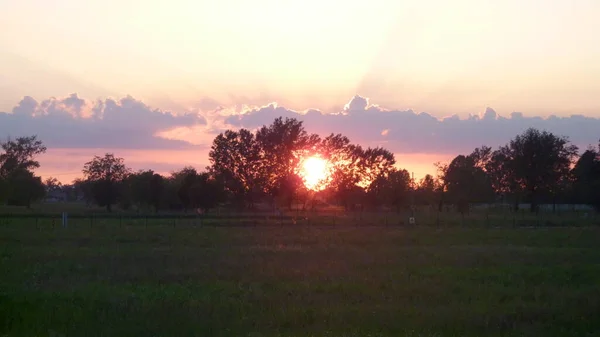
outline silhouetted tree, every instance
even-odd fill
[[[485,169],[490,180],[493,189],[497,196],[501,198],[504,203],[508,195],[512,195],[514,206],[514,211],[518,210],[519,198],[522,188],[518,181],[514,180],[513,164],[510,160],[510,152],[509,147],[505,146],[500,148],[492,153],[489,161],[485,165]]]
[[[460,155],[453,159],[449,165],[445,168],[443,177],[449,198],[454,202],[459,212],[463,213],[468,212],[469,204],[476,202],[485,202],[489,201],[493,195],[493,190],[491,184],[487,175],[483,168],[486,159],[482,159],[480,149],[476,149],[473,154],[466,156]]]
[[[155,212],[158,212],[161,206],[165,184],[165,178],[151,170],[141,171],[130,175],[128,179],[130,183],[132,201],[138,205],[149,206],[153,208]]]
[[[394,155],[389,151],[380,147],[363,149],[357,146],[356,149],[358,157],[358,161],[357,165],[358,169],[358,173],[362,180],[367,184],[371,183],[380,176],[387,176],[388,173],[395,171],[394,166],[396,161]]]
[[[46,191],[49,193],[60,191],[63,185],[59,182],[57,178],[52,177],[48,177],[44,182],[45,188],[46,186]]]
[[[126,179],[131,171],[125,166],[123,158],[115,157],[114,154],[108,153],[103,157],[95,156],[94,159],[84,164],[83,173],[86,180],[92,184],[92,193],[96,202],[101,206],[105,207],[109,213],[112,209],[112,205],[118,201],[122,182]]]
[[[279,203],[286,206],[291,211],[294,201],[300,201],[302,193],[303,193],[305,188],[302,179],[298,174],[293,173],[289,173],[286,175],[281,177],[277,183],[273,193],[277,199]]]
[[[435,203],[436,199],[438,184],[434,178],[431,174],[426,174],[421,180],[418,184],[417,188],[415,192],[416,199],[416,203],[424,205],[431,205]]]
[[[198,174],[196,170],[192,168],[187,168],[183,170],[178,174],[182,174],[178,189],[177,194],[183,206],[185,211],[194,207],[190,191],[197,179]]]
[[[95,202],[92,186],[93,182],[79,178],[77,178],[72,183],[75,195],[76,195],[75,199],[80,199],[85,201],[86,205],[90,206],[91,204]]]
[[[408,171],[403,169],[402,170],[392,169],[388,171],[388,172],[377,177],[371,184],[368,189],[367,196],[373,205],[386,205],[394,208],[399,212],[411,202],[409,194],[413,192],[411,186],[412,180]]]
[[[208,172],[203,172],[203,173],[188,176],[188,183],[191,183],[190,188],[188,191],[189,195],[189,199],[192,207],[203,210],[205,213],[218,206],[223,199],[224,195],[223,184],[220,182]]]
[[[35,158],[37,155],[45,153],[47,149],[43,144],[42,141],[37,139],[37,136],[32,136],[28,137],[20,137],[14,140],[10,140],[0,143],[0,146],[3,152],[0,156],[0,176],[6,176],[12,172],[20,170],[30,171],[41,166]]]
[[[590,148],[583,153],[579,158],[572,171],[573,181],[573,190],[575,202],[591,205],[600,210],[600,151]]]
[[[567,137],[560,137],[546,131],[541,132],[535,129],[530,128],[510,141],[508,145],[501,150],[506,157],[507,163],[506,167],[509,174],[508,179],[512,180],[527,193],[531,203],[530,211],[537,211],[538,200],[541,192],[550,191],[568,175],[572,164],[577,154],[577,147],[570,144]]]
[[[35,176],[31,171],[27,170],[23,167],[20,167],[11,171],[6,178],[7,198],[7,204],[15,206],[25,206],[30,209],[32,202],[41,200],[45,195],[45,187],[40,177]]]
[[[333,134],[323,139],[319,145],[318,150],[326,160],[330,162],[332,166],[331,176],[328,187],[329,193],[331,195],[347,209],[360,202],[365,190],[357,186],[361,181],[359,163],[361,159],[362,149],[357,146],[352,144],[348,138],[340,134]]]
[[[209,155],[209,159],[211,163],[211,171],[219,181],[222,181],[226,189],[233,197],[235,202],[239,205],[248,205],[252,207],[257,200],[260,194],[260,190],[264,188],[264,171],[261,166],[262,162],[262,157],[261,148],[257,142],[254,135],[246,129],[242,129],[237,132],[229,130],[217,136],[214,140]]]
[[[0,147],[2,151],[0,154],[0,188],[2,188],[2,192],[0,192],[0,201],[4,201],[8,204],[30,207],[31,203],[39,200],[43,198],[45,194],[45,189],[40,177],[34,175],[33,170],[40,166],[39,162],[36,160],[36,156],[46,152],[46,148],[41,141],[37,139],[37,135],[28,137],[20,137],[14,140],[8,139],[7,141],[0,143]]]
[[[257,131],[255,140],[261,152],[260,168],[263,174],[265,190],[268,194],[275,198],[279,197],[285,198],[295,193],[289,189],[295,184],[291,184],[295,180],[291,180],[290,176],[296,174],[296,169],[299,165],[302,158],[313,153],[320,142],[319,135],[309,135],[304,128],[302,122],[293,118],[288,118],[284,119],[279,116],[270,126],[264,126]]]

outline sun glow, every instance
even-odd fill
[[[331,175],[329,162],[321,158],[314,156],[305,159],[301,162],[298,173],[302,179],[306,188],[311,190],[318,191],[323,190],[326,186],[329,179]]]

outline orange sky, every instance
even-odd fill
[[[134,170],[145,169],[152,169],[158,173],[166,175],[187,165],[192,166],[199,170],[203,170],[208,164],[208,150],[117,150],[114,154],[125,159],[125,163]],[[63,183],[71,183],[74,179],[82,177],[82,166],[96,155],[101,156],[109,150],[103,149],[92,150],[88,149],[49,149],[47,153],[39,157],[43,166],[35,172],[41,175],[43,179],[54,177]],[[413,173],[417,181],[427,173],[435,175],[436,171],[433,163],[437,161],[450,161],[454,156],[429,154],[395,154],[398,167],[404,168]]]

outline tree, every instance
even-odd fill
[[[63,186],[58,179],[53,177],[48,177],[44,182],[44,184],[48,193],[56,192],[61,190],[62,186]]]
[[[387,205],[395,208],[398,212],[410,203],[410,193],[412,193],[412,180],[408,171],[403,169],[401,170],[393,169],[388,172],[377,177],[371,184],[368,189],[367,196],[373,205]]]
[[[128,179],[130,184],[132,201],[138,205],[149,206],[153,208],[155,212],[158,212],[161,206],[162,199],[165,186],[165,182],[164,177],[150,170],[146,171],[140,171],[134,174],[131,174]]]
[[[211,209],[217,207],[222,200],[224,195],[223,192],[223,185],[207,172],[203,172],[194,176],[189,175],[189,181],[191,185],[188,191],[191,206],[197,209],[201,209],[203,212],[207,212]]]
[[[40,139],[39,141],[35,135],[28,137],[20,137],[13,141],[9,139],[6,142],[0,143],[3,152],[0,156],[0,176],[6,176],[12,172],[20,170],[30,171],[41,166],[35,158],[37,155],[45,153],[47,149]]]
[[[513,194],[515,209],[517,211],[519,202],[518,196],[520,191],[520,186],[516,181],[511,178],[514,177],[512,164],[510,160],[510,152],[509,147],[505,146],[500,148],[492,153],[489,161],[485,164],[485,168],[495,193],[504,201],[507,195],[511,193]]]
[[[293,173],[289,173],[286,175],[281,177],[279,181],[277,181],[276,187],[273,192],[280,204],[285,205],[291,211],[294,201],[299,201],[304,193],[305,188],[304,183],[302,179],[298,174]]]
[[[248,205],[252,207],[259,196],[261,191],[264,187],[265,174],[262,165],[261,149],[253,134],[246,129],[242,129],[237,132],[229,130],[219,135],[214,139],[209,155],[211,173],[221,181],[222,181],[227,191],[231,193],[238,205]]]
[[[434,177],[430,174],[426,174],[419,182],[415,192],[417,203],[424,205],[432,205],[435,201],[436,196],[436,192],[438,185]]]
[[[263,179],[266,189],[265,191],[273,197],[286,197],[283,195],[278,195],[278,193],[285,193],[289,196],[291,184],[290,176],[296,174],[295,172],[303,158],[314,153],[320,141],[319,135],[309,135],[304,128],[302,122],[293,118],[288,118],[284,119],[279,116],[270,126],[264,126],[257,131],[255,139],[261,153],[260,167],[263,173]]]
[[[362,148],[352,144],[348,138],[340,134],[332,134],[322,140],[318,147],[318,152],[327,160],[331,163],[332,167],[331,174],[331,178],[327,181],[329,193],[343,205],[347,209],[351,208],[354,204],[358,203],[365,191],[356,185],[361,182],[361,177],[359,167],[359,162],[361,158]]]
[[[37,135],[29,137],[20,137],[15,140],[10,140],[0,143],[0,147],[3,151],[0,154],[0,187],[2,191],[0,194],[0,201],[4,201],[11,205],[27,206],[29,208],[32,202],[37,201],[43,198],[45,194],[44,186],[40,178],[34,175],[33,170],[41,166],[35,157],[46,152],[46,148],[41,141],[37,139]]]
[[[7,181],[6,185],[8,193],[7,204],[15,206],[23,206],[30,208],[33,202],[41,200],[45,195],[45,187],[40,177],[35,176],[32,172],[20,167],[9,174],[6,180]]]
[[[92,183],[92,193],[96,202],[101,206],[105,206],[109,213],[112,209],[112,205],[118,202],[120,185],[125,179],[129,175],[130,171],[124,164],[124,159],[116,157],[112,153],[108,153],[103,157],[96,156],[89,162],[85,163],[83,170],[83,174],[87,181]]]
[[[92,188],[93,182],[79,178],[78,178],[73,181],[72,185],[74,190],[75,197],[76,201],[80,199],[85,201],[87,206],[89,206],[95,201]]]
[[[4,177],[0,176],[0,205],[6,203],[6,201],[8,197],[8,183],[6,179]]]
[[[481,155],[481,149],[476,149],[473,153],[467,156],[461,155],[454,158],[451,162],[444,170],[443,177],[448,195],[455,204],[460,212],[464,213],[468,211],[469,204],[475,202],[485,202],[490,200],[493,195],[493,190],[491,184],[487,175],[483,168],[486,161],[485,157]],[[485,149],[486,157],[489,150]]]
[[[574,159],[577,155],[577,146],[569,144],[568,137],[560,137],[546,131],[541,132],[535,129],[530,128],[510,141],[502,151],[507,160],[506,164],[507,172],[511,175],[506,178],[514,181],[517,186],[527,193],[531,203],[530,209],[531,213],[536,211],[541,192],[552,191],[554,186],[559,185],[564,178],[569,174]]]
[[[369,184],[381,176],[386,176],[389,172],[394,172],[395,158],[391,152],[381,147],[373,148],[368,148],[365,150],[357,146],[358,164],[357,162],[358,171],[364,186],[368,187]]]
[[[180,200],[183,206],[185,211],[194,207],[192,198],[190,190],[191,190],[197,179],[198,175],[197,171],[195,169],[187,168],[180,173],[183,174],[181,179],[177,193]]]
[[[591,205],[600,210],[600,151],[590,148],[583,153],[579,158],[572,171],[573,183],[573,191],[575,198],[574,202]]]

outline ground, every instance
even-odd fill
[[[0,336],[510,336],[591,336],[600,331],[600,228],[404,228],[396,226],[363,228],[351,227],[284,226],[243,228],[199,227],[195,225],[137,225],[50,227],[23,226],[13,223],[0,226]]]

